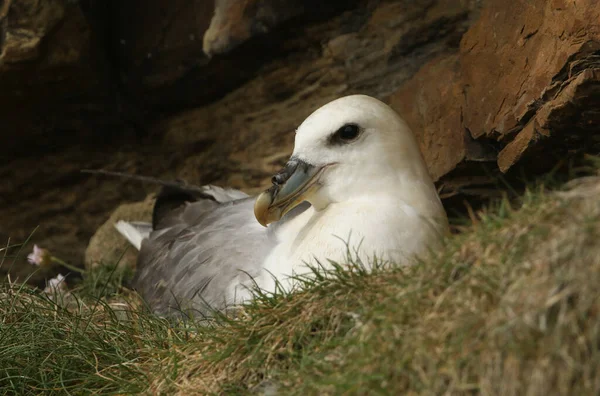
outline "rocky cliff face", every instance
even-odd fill
[[[521,166],[532,176],[556,164],[568,151],[588,149],[597,142],[600,122],[600,7],[596,0],[541,0],[506,2],[498,0],[342,1],[327,2],[287,0],[175,0],[128,1],[0,0],[0,111],[2,150],[0,197],[0,237],[21,241],[39,224],[33,240],[72,262],[81,263],[88,240],[120,202],[142,200],[154,187],[78,173],[81,168],[100,168],[232,186],[254,193],[262,188],[291,152],[294,128],[312,111],[335,97],[358,92],[382,98],[399,111],[414,128],[432,173],[449,204],[471,196],[479,198],[496,194],[496,176]],[[89,261],[100,260],[105,241],[97,237],[90,247]],[[12,274],[23,276],[30,268],[20,261]]]
[[[506,172],[520,163],[531,177],[555,165],[571,150],[591,150],[599,132],[600,88],[599,83],[600,61],[600,4],[595,0],[571,2],[559,1],[515,1],[509,6],[504,2],[493,0],[487,2],[480,16],[462,38],[458,52],[434,59],[423,65],[415,76],[390,97],[391,104],[400,110],[421,137],[422,148],[434,176],[441,179],[446,195],[466,193],[475,186],[474,194],[487,193],[477,186],[485,179],[473,178],[465,180],[460,173],[470,174],[476,169],[471,162],[489,162],[493,171]]]

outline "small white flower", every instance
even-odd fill
[[[34,244],[33,252],[27,256],[27,260],[28,260],[30,264],[40,266],[48,264],[51,260],[49,252],[45,249],[41,248]]]
[[[66,279],[62,274],[58,274],[56,277],[51,279],[47,281],[47,285],[45,289],[44,290],[45,293],[50,294],[56,294],[67,290],[67,284],[65,279]]]

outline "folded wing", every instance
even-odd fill
[[[194,202],[187,202],[154,220],[154,231],[142,242],[135,276],[132,283],[155,312],[164,315],[173,315],[179,311],[196,316],[209,314],[212,309],[222,309],[227,305],[242,301],[250,295],[247,288],[253,285],[253,278],[259,275],[264,260],[276,243],[272,230],[263,227],[255,220],[253,212],[254,199],[238,191],[207,186],[207,197],[200,197]]]

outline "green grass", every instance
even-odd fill
[[[574,180],[569,187],[549,194],[540,188],[526,193],[515,210],[505,201],[477,215],[461,234],[448,238],[445,247],[414,267],[402,268],[383,266],[367,274],[359,263],[352,264],[352,271],[339,269],[317,281],[306,281],[307,289],[294,294],[258,295],[255,302],[203,324],[168,322],[147,312],[136,296],[119,289],[119,275],[109,268],[86,276],[83,283],[60,303],[27,287],[5,283],[0,290],[0,386],[5,393],[23,394],[49,392],[79,394],[93,391],[98,393],[233,394],[255,393],[308,394],[599,394],[600,382],[600,178],[591,177]]]
[[[93,392],[105,394],[125,392],[134,393],[147,389],[148,373],[143,370],[141,364],[159,355],[161,350],[167,352],[172,344],[183,341],[172,332],[168,323],[124,302],[96,300],[79,298],[74,293],[53,298],[29,287],[4,283],[0,288],[0,386],[3,394],[79,394]]]

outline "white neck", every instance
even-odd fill
[[[381,189],[343,202],[331,203],[325,209],[317,211],[312,207],[288,223],[278,231],[279,246],[274,251],[274,268],[288,275],[292,272],[303,272],[303,261],[310,261],[315,257],[323,264],[327,264],[329,259],[342,263],[346,262],[346,241],[352,249],[360,246],[359,255],[365,264],[375,255],[402,264],[415,255],[424,253],[427,249],[426,242],[438,239],[447,232],[447,221],[441,204],[432,185],[406,185],[402,181],[392,190]]]

